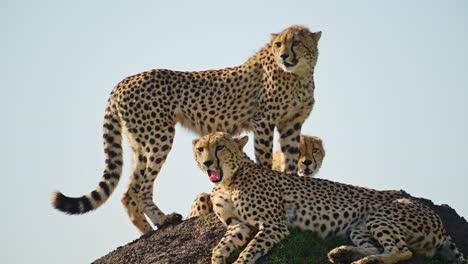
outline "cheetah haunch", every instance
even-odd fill
[[[153,185],[172,146],[175,133],[175,124],[179,123],[202,135],[216,131],[223,131],[232,134],[238,134],[244,131],[253,131],[255,136],[255,153],[258,164],[271,168],[273,137],[275,127],[279,130],[281,150],[285,153],[286,171],[292,173],[297,172],[299,138],[303,122],[309,116],[314,104],[314,81],[313,76],[318,56],[318,42],[322,32],[312,33],[304,26],[292,26],[277,34],[272,34],[271,42],[240,66],[226,69],[195,72],[182,72],[167,70],[152,70],[126,78],[115,87],[108,101],[104,121],[104,147],[106,164],[103,175],[96,189],[89,194],[76,198],[68,197],[59,192],[52,194],[52,203],[55,208],[69,214],[82,214],[97,208],[105,202],[118,184],[122,169],[122,130],[126,132],[133,154],[132,174],[127,188],[121,200],[130,219],[141,233],[145,233],[153,229],[144,216],[146,215],[157,227],[180,221],[181,216],[175,213],[166,216],[156,205],[153,200]]]
[[[393,263],[412,258],[412,251],[431,256],[440,248],[446,255],[463,263],[468,263],[448,236],[439,217],[427,207],[416,201],[400,198],[401,193],[396,191],[380,191],[338,183],[326,180],[285,174],[267,169],[254,163],[242,150],[248,138],[235,139],[224,133],[219,132],[207,135],[194,142],[195,159],[201,170],[207,172],[210,181],[215,184],[212,195],[214,212],[227,227],[227,232],[212,252],[212,263],[225,263],[226,259],[235,248],[248,244],[234,263],[253,263],[289,234],[288,228],[294,227],[315,232],[322,237],[331,235],[342,236],[349,236],[355,246],[341,246],[329,252],[328,257],[332,263]]]

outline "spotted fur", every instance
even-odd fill
[[[299,137],[302,125],[312,110],[314,103],[314,81],[313,76],[318,56],[318,42],[322,33],[312,33],[304,26],[292,26],[277,34],[272,35],[272,41],[239,67],[196,72],[183,72],[161,69],[148,71],[126,78],[118,84],[111,93],[104,123],[104,147],[106,155],[106,165],[103,177],[95,191],[78,198],[71,198],[57,192],[52,195],[52,203],[55,208],[70,214],[81,214],[97,208],[104,203],[115,188],[120,178],[122,163],[121,131],[125,131],[133,153],[132,175],[127,188],[121,200],[130,219],[141,233],[145,233],[153,229],[144,216],[146,215],[157,227],[180,221],[181,217],[177,214],[165,215],[156,205],[153,200],[153,185],[172,147],[176,122],[202,135],[210,132],[221,131],[238,134],[244,131],[253,131],[255,136],[255,153],[258,164],[271,168],[272,160],[273,133],[276,126],[280,134],[280,143],[282,151],[286,154],[286,172],[297,173],[297,168]]]
[[[402,198],[399,191],[379,191],[315,178],[284,174],[260,166],[251,160],[242,150],[247,141],[247,137],[237,139],[220,132],[207,135],[196,141],[194,145],[196,161],[201,170],[207,172],[209,179],[216,184],[211,197],[214,212],[227,227],[227,232],[212,252],[212,263],[225,263],[226,259],[236,248],[247,245],[234,263],[253,263],[283,239],[289,235],[289,228],[294,227],[315,232],[321,237],[332,236],[349,236],[355,246],[341,246],[329,252],[328,257],[332,263],[351,263],[355,264],[374,263],[394,263],[412,258],[413,251],[431,256],[439,249],[444,248],[458,263],[468,263],[447,235],[441,220],[430,208],[414,200]]]

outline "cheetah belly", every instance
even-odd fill
[[[302,230],[309,230],[314,232],[318,235],[323,238],[331,235],[336,236],[347,237],[350,231],[351,230],[364,223],[364,216],[351,212],[347,218],[343,218],[343,213],[339,210],[321,210],[323,211],[309,210],[311,208],[301,206],[296,203],[287,204],[286,210],[287,209],[288,228],[298,228]]]
[[[216,131],[222,131],[228,133],[232,135],[237,135],[245,131],[249,131],[253,130],[253,121],[251,117],[247,114],[243,114],[242,118],[232,118],[230,114],[226,115],[227,117],[221,114],[211,115],[207,112],[207,113],[198,114],[197,117],[194,116],[190,113],[183,113],[177,115],[177,120],[182,126],[187,128],[200,135],[204,135]]]
[[[190,129],[202,135],[213,132],[220,131],[235,135],[239,134],[244,131],[252,131],[254,121],[253,116],[257,109],[257,97],[255,91],[247,92],[243,89],[233,90],[228,94],[224,89],[206,89],[204,90],[194,89],[194,93],[190,93],[180,99],[183,103],[179,104],[175,111],[176,119],[181,125]]]

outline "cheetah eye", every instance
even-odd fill
[[[198,152],[203,152],[203,147],[200,147],[198,148],[197,149]]]
[[[224,145],[219,145],[216,147],[216,151],[219,151],[223,149],[224,147]]]
[[[277,48],[281,47],[281,42],[276,42],[275,44]]]
[[[315,148],[313,149],[313,153],[315,153],[319,150],[316,148]]]
[[[300,41],[293,41],[292,46],[295,47],[299,45],[300,43]]]

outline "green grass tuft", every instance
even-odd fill
[[[269,254],[261,258],[257,263],[262,264],[325,264],[330,263],[327,258],[327,253],[331,250],[342,245],[352,245],[351,241],[337,237],[331,237],[323,239],[309,231],[301,231],[294,228],[289,236],[271,250]],[[415,263],[434,264],[448,264],[451,263],[442,257],[437,255],[433,258],[429,258],[416,255],[412,258],[416,259]],[[227,263],[233,263],[237,258],[242,249],[238,249],[228,258]]]
[[[226,263],[231,263],[235,262],[239,255],[243,249],[244,248],[238,248],[234,250],[228,258],[227,257]]]
[[[300,264],[320,264],[329,263],[327,259],[327,253],[334,248],[341,245],[349,245],[350,243],[342,238],[334,237],[323,239],[319,238],[318,236],[311,232],[296,230],[292,230],[290,236],[289,236],[279,244],[275,246],[269,254],[258,261],[258,263],[281,264],[289,263]]]
[[[213,223],[205,216],[199,216],[199,219],[207,225],[207,226],[212,227],[213,225]]]

